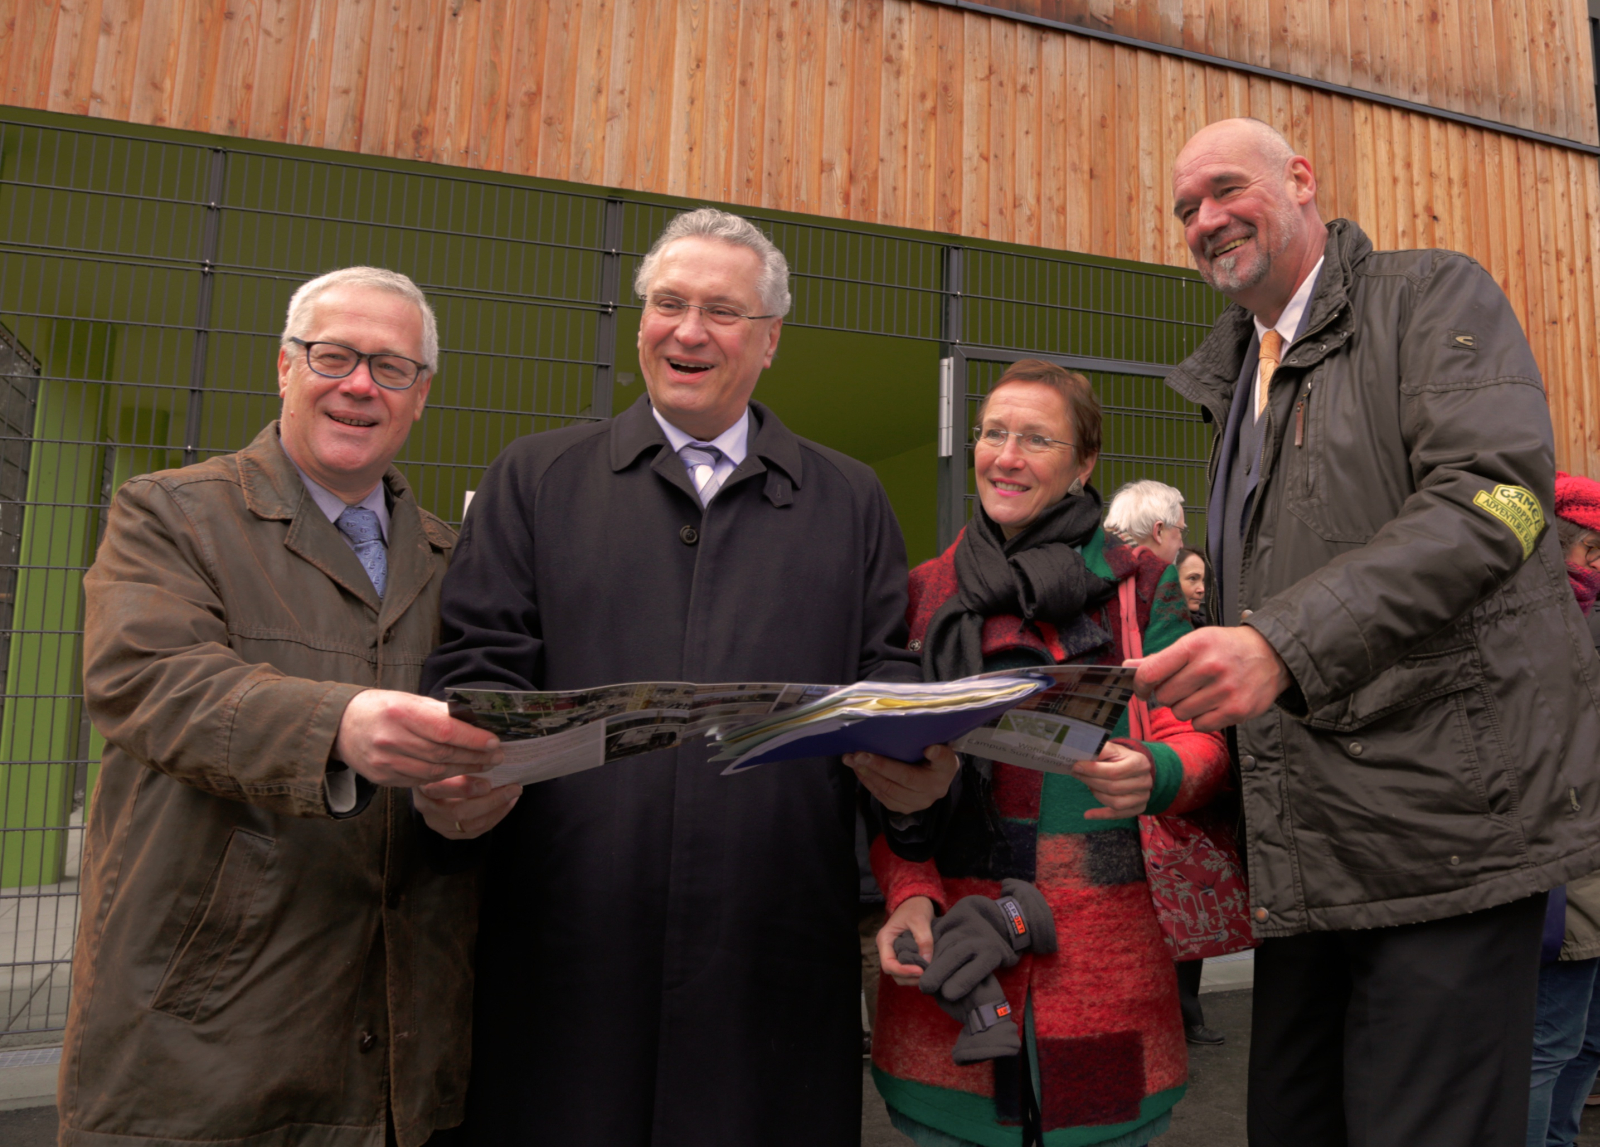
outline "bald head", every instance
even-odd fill
[[[1272,324],[1321,255],[1327,236],[1315,203],[1316,180],[1309,161],[1295,154],[1285,138],[1268,124],[1250,117],[1215,122],[1196,133],[1181,150],[1174,165],[1174,212],[1185,228],[1185,237],[1203,278],[1226,295],[1250,310],[1267,325]]]
[[[1263,163],[1282,168],[1295,156],[1294,150],[1282,134],[1266,122],[1254,117],[1239,117],[1214,122],[1199,130],[1180,151],[1174,168],[1181,168],[1189,155],[1215,149],[1224,149],[1236,155],[1253,154]]]

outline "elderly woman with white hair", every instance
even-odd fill
[[[1183,493],[1179,489],[1155,480],[1148,479],[1126,483],[1115,492],[1108,506],[1105,527],[1130,545],[1144,547],[1167,564],[1174,564],[1187,532]]]

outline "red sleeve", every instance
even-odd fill
[[[873,840],[870,857],[874,875],[886,898],[886,909],[891,914],[909,898],[920,895],[929,897],[941,914],[950,907],[942,879],[933,861],[913,862],[905,860],[893,853],[884,836],[880,834]]]
[[[1180,814],[1202,808],[1216,796],[1230,787],[1229,757],[1224,735],[1220,732],[1203,733],[1195,731],[1190,723],[1178,720],[1169,707],[1150,709],[1148,742],[1163,744],[1175,753],[1182,765],[1183,774],[1178,793],[1162,814]]]

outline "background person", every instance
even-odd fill
[[[1205,607],[1208,564],[1203,552],[1186,546],[1180,549],[1174,564],[1178,570],[1180,587],[1191,622],[1196,628],[1209,624]]]
[[[1181,556],[1186,553],[1198,558],[1196,551],[1186,549],[1183,544],[1187,529],[1183,493],[1175,487],[1150,479],[1126,483],[1113,496],[1106,514],[1106,528],[1129,544],[1146,549],[1159,559],[1178,565],[1178,581],[1192,624],[1204,592],[1204,565],[1201,559],[1197,595],[1192,561],[1186,575]],[[1199,1046],[1219,1046],[1226,1041],[1222,1033],[1206,1027],[1199,992],[1204,960],[1175,960],[1179,1001],[1187,1042]]]
[[[283,413],[244,450],[185,468],[131,478],[116,493],[100,552],[86,577],[85,702],[106,744],[85,842],[82,921],[59,1081],[62,1144],[382,1142],[414,1147],[460,1120],[467,1073],[476,877],[435,875],[419,858],[419,831],[403,788],[490,766],[500,758],[495,739],[411,692],[437,633],[437,600],[454,533],[420,507],[392,461],[423,409],[438,363],[432,308],[408,277],[356,266],[304,283],[292,297],[277,362]]]
[[[859,874],[854,850],[858,780],[882,798],[891,832],[922,832],[915,815],[945,793],[956,771],[955,753],[937,746],[924,766],[856,756],[853,772],[834,758],[782,762],[728,778],[703,739],[531,786],[491,839],[479,964],[477,1028],[465,1139],[475,1145],[855,1144],[861,1121]],[[426,690],[481,682],[518,689],[576,689],[630,681],[845,682],[918,676],[905,647],[905,562],[902,538],[884,490],[869,466],[797,437],[750,395],[775,352],[790,298],[783,254],[749,221],[709,207],[675,217],[640,264],[634,287],[644,302],[637,347],[648,394],[616,418],[519,438],[492,464],[479,487],[442,597],[442,643],[426,664]],[[449,803],[424,811],[440,834],[459,839]]]
[[[967,764],[957,811],[931,862],[913,863],[876,842],[873,863],[892,915],[877,939],[883,966],[897,981],[881,986],[873,1049],[874,1075],[896,1126],[921,1145],[1025,1142],[1024,1125],[1048,1145],[1108,1143],[1131,1147],[1163,1132],[1185,1085],[1187,1062],[1170,956],[1145,879],[1137,815],[1202,807],[1226,782],[1227,752],[1219,735],[1196,733],[1165,710],[1153,711],[1151,742],[1114,741],[1067,777],[994,762]],[[1174,569],[1149,551],[1127,547],[1100,526],[1101,496],[1087,484],[1100,450],[1101,408],[1086,378],[1051,364],[1025,359],[999,377],[981,409],[973,457],[980,507],[952,548],[912,572],[909,621],[926,680],[945,680],[985,670],[1055,663],[1120,664],[1128,647],[1117,596],[1120,583],[1133,581],[1144,648],[1158,651],[1189,629]],[[1006,877],[1036,883],[1054,915],[1058,949],[1053,955],[1029,955],[997,976],[1013,1009],[1028,1008],[1024,1056],[955,1067],[950,1055],[961,1026],[914,986],[921,969],[894,959],[893,940],[909,928],[924,958],[931,957],[933,916],[967,895],[997,896]],[[1029,1064],[1040,1080],[1037,1094],[1029,1081]]]
[[[1600,963],[1600,874],[1591,874],[1567,885],[1563,895],[1552,895],[1545,926],[1545,957],[1540,970],[1535,1028],[1527,1147],[1572,1147],[1579,1132],[1583,1107],[1600,1068],[1600,995],[1595,991]],[[1555,485],[1555,526],[1574,596],[1593,629],[1597,619],[1596,598],[1600,591],[1600,482],[1557,471]]]
[[[1143,546],[1165,563],[1172,564],[1184,542],[1187,526],[1182,492],[1176,488],[1152,479],[1128,482],[1118,489],[1110,501],[1106,515],[1105,528],[1130,545]]]
[[[1537,367],[1506,296],[1472,259],[1444,251],[1377,252],[1352,222],[1321,223],[1312,166],[1259,120],[1224,120],[1199,131],[1174,162],[1174,207],[1202,276],[1232,300],[1205,342],[1167,377],[1176,392],[1206,407],[1222,430],[1207,518],[1221,624],[1198,630],[1140,665],[1139,686],[1201,729],[1235,726],[1256,935],[1248,1123],[1252,1143],[1378,1147],[1497,1147],[1523,1138],[1544,891],[1600,867],[1599,664],[1566,588],[1555,538],[1544,529],[1554,490],[1553,434]]]

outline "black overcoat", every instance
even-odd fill
[[[719,1147],[857,1144],[861,1082],[853,775],[834,758],[788,762],[725,778],[699,742],[531,786],[491,839],[479,948],[473,1071],[463,1139],[496,1147]],[[793,435],[766,407],[753,403],[749,454],[704,511],[644,398],[615,419],[520,438],[488,470],[468,516],[442,593],[442,644],[425,666],[424,690],[489,681],[516,688],[573,689],[635,680],[848,682],[865,677],[919,679],[914,659],[905,652],[906,567],[902,538],[885,493],[869,466]]]

